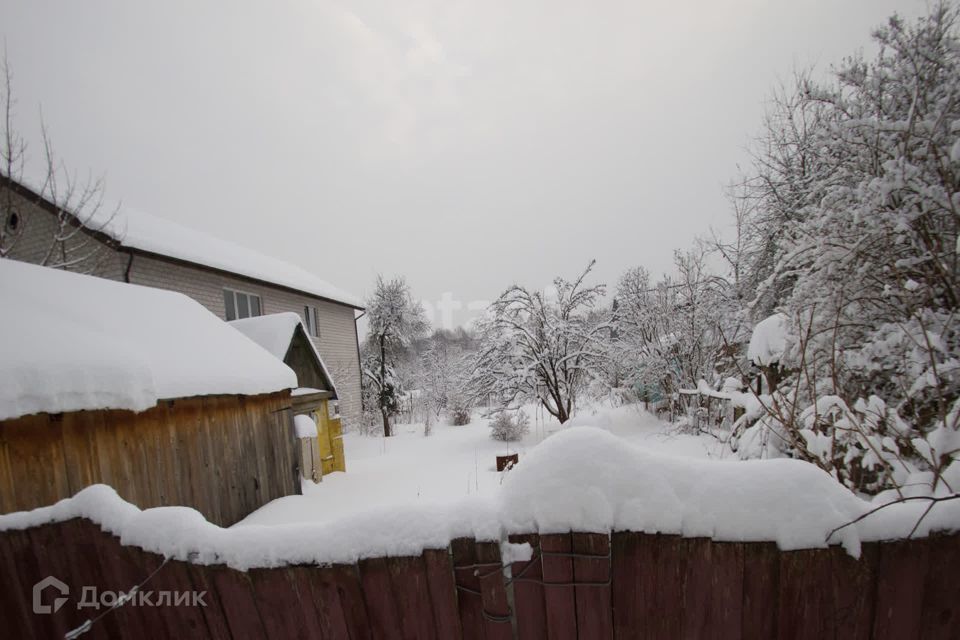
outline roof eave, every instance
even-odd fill
[[[365,307],[356,304],[319,295],[311,292],[270,281],[249,276],[225,269],[221,269],[200,263],[142,249],[127,244],[120,239],[114,237],[105,231],[83,226],[72,212],[65,209],[61,210],[57,205],[30,187],[10,177],[0,174],[0,186],[5,186],[24,197],[35,202],[53,214],[57,214],[62,211],[70,216],[79,226],[85,232],[90,234],[106,244],[126,251],[186,265],[193,266],[215,272],[229,275],[268,286],[282,289],[360,311],[365,311]]]
[[[137,254],[183,265],[200,268],[205,270],[238,278],[272,288],[276,288],[306,296],[315,299],[361,311],[365,311],[365,307],[341,300],[339,300],[294,287],[250,276],[225,269],[214,267],[194,261],[174,257],[161,253],[151,251],[128,245],[121,242],[119,245],[123,250]]]

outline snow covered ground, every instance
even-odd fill
[[[503,474],[496,471],[496,456],[519,452],[521,464],[526,453],[545,439],[570,426],[593,426],[606,430],[640,448],[668,455],[698,458],[719,458],[721,454],[718,442],[710,437],[675,434],[672,426],[634,405],[615,409],[584,410],[564,427],[549,416],[539,415],[532,406],[525,409],[531,419],[531,432],[519,443],[506,443],[490,440],[488,421],[475,413],[472,423],[464,426],[435,425],[430,437],[424,437],[422,424],[395,424],[396,435],[390,438],[372,437],[351,433],[344,436],[347,472],[327,475],[318,485],[307,485],[305,495],[282,498],[264,506],[236,525],[328,522],[376,508],[447,503],[472,495],[492,495],[501,484]]]

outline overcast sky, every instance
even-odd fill
[[[556,273],[573,276],[592,258],[598,258],[597,279],[611,283],[628,266],[643,265],[656,273],[669,269],[672,250],[728,220],[723,188],[736,174],[773,84],[799,66],[825,69],[857,50],[870,50],[869,32],[895,10],[910,18],[926,11],[922,0],[711,0],[603,2],[439,0],[435,2],[282,0],[260,1],[0,0],[0,29],[13,71],[19,128],[39,156],[39,106],[59,154],[73,170],[105,175],[109,197],[300,264],[348,291],[366,296],[377,273],[406,275],[417,296],[434,303],[446,291],[463,304],[492,298],[512,282],[544,287]]]

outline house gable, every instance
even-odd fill
[[[336,390],[332,381],[319,360],[319,356],[303,328],[303,324],[298,324],[293,333],[288,350],[283,360],[297,375],[299,387],[306,387],[331,392],[333,398],[337,397]]]

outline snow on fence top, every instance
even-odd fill
[[[296,387],[296,377],[292,370],[191,299],[180,294],[37,266],[0,258],[0,299],[3,305],[3,330],[0,334],[0,420],[42,412],[53,413],[83,410],[110,409],[144,410],[156,405],[158,400],[217,394],[261,394]]]
[[[748,348],[748,360],[760,366],[766,366],[779,361],[785,351],[787,334],[788,319],[785,314],[777,313],[762,320],[754,328]]]
[[[868,512],[874,505],[860,499],[813,465],[791,460],[742,461],[705,461],[656,455],[633,447],[605,430],[575,426],[547,439],[520,461],[493,498],[472,497],[444,505],[410,504],[378,509],[327,524],[238,525],[226,530],[209,523],[196,511],[183,507],[166,507],[141,510],[121,500],[111,488],[98,484],[50,507],[0,516],[0,530],[23,529],[85,516],[121,538],[121,542],[178,559],[210,564],[223,563],[238,569],[317,563],[349,563],[368,557],[418,555],[425,548],[445,548],[454,537],[471,537],[481,540],[500,540],[510,533],[607,532],[625,530],[712,538],[719,541],[775,541],[783,549],[826,547],[829,532]],[[859,556],[861,542],[906,537],[930,503],[898,503],[839,531],[829,543],[842,543],[852,555]],[[936,531],[960,531],[960,505],[956,501],[936,503],[913,535],[922,537]]]

